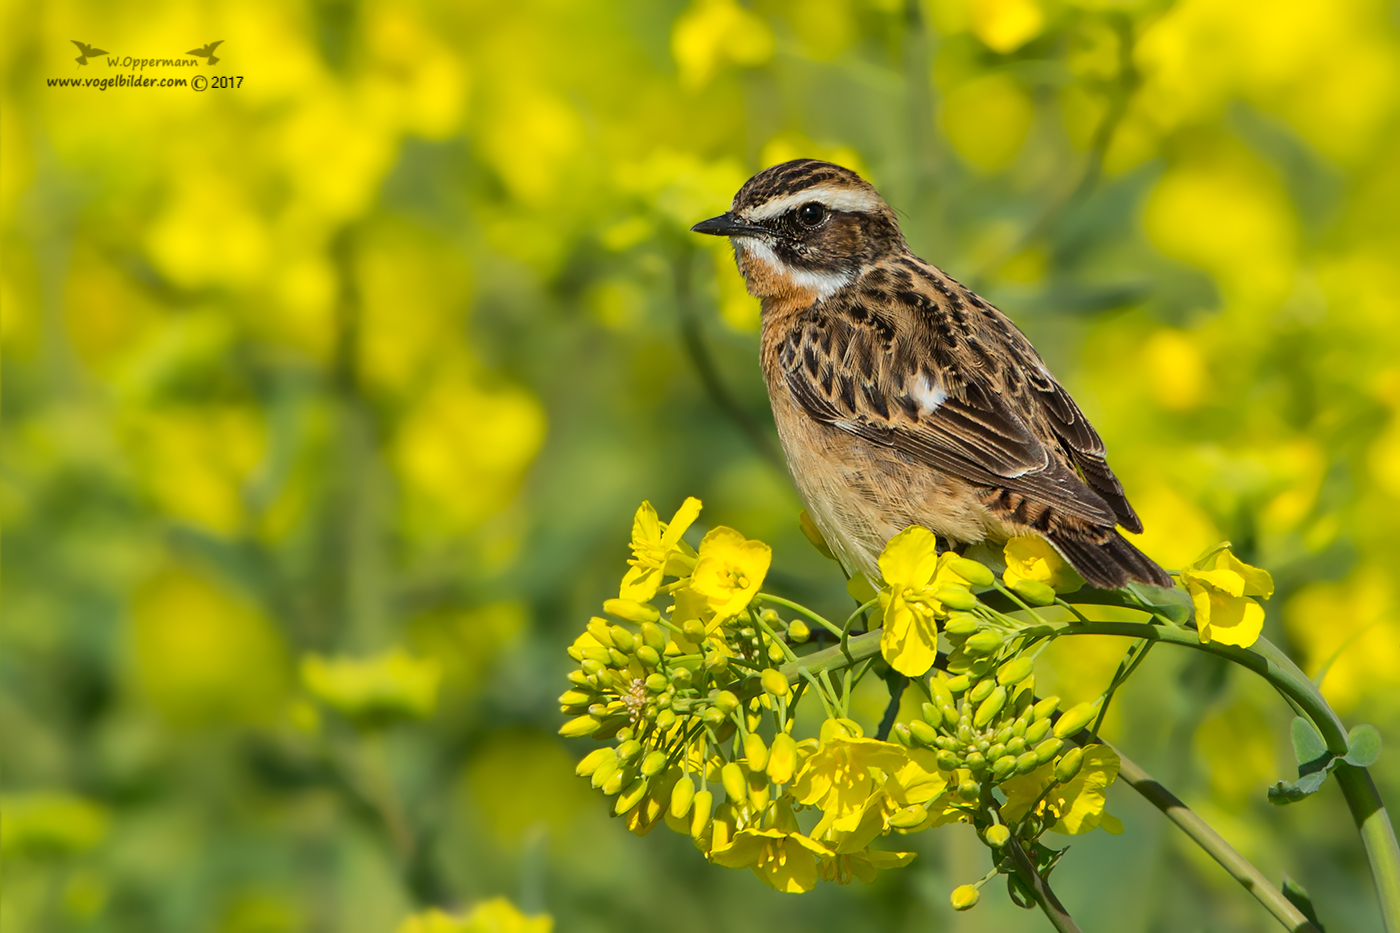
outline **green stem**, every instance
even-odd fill
[[[1172,793],[1115,748],[1120,760],[1120,777],[1157,808],[1212,857],[1292,933],[1319,933],[1316,927],[1251,863],[1236,850],[1207,823]]]
[[[767,593],[760,592],[754,597],[758,601],[769,602],[786,607],[803,615],[812,621],[817,623],[839,638],[842,634],[842,630],[826,619],[801,604]]]
[[[1031,891],[1038,904],[1059,933],[1083,933],[1046,881],[1036,869],[1014,833],[1008,840],[1005,848],[1009,851],[1017,874]]]

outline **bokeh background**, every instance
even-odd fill
[[[1226,538],[1279,581],[1266,632],[1290,649],[1343,715],[1400,738],[1400,532],[1400,5],[1393,0],[1214,2],[1210,0],[613,0],[30,3],[7,0],[0,32],[3,403],[0,474],[5,569],[0,638],[1,926],[7,931],[390,931],[411,911],[504,895],[567,930],[1043,930],[994,884],[971,914],[952,915],[948,891],[986,871],[986,851],[959,829],[922,834],[913,866],[867,885],[780,896],[747,874],[709,866],[675,834],[631,838],[571,770],[589,744],[556,738],[567,643],[618,585],[634,508],[646,497],[666,516],[690,493],[706,501],[701,525],[729,524],[775,545],[772,588],[836,613],[846,604],[839,574],[802,540],[756,365],[757,316],[723,243],[688,235],[757,169],[792,156],[825,156],[864,171],[899,211],[913,248],[996,302],[1023,326],[1099,428],[1148,531],[1140,544],[1169,567]],[[1335,786],[1289,809],[1266,803],[1266,784],[1291,775],[1286,709],[1257,682],[1193,654],[1158,650],[1125,694],[1108,733],[1266,870],[1302,880],[1331,930],[1380,928],[1361,848]],[[1272,930],[1265,912],[1125,787],[1109,798],[1128,831],[1079,839],[1054,878],[1086,930]],[[221,37],[220,62],[197,73],[244,76],[239,90],[50,88],[45,78],[116,75],[102,60],[75,65],[73,38],[120,55],[170,56]],[[1042,666],[1067,699],[1097,694],[1125,646],[1072,638]],[[344,717],[315,657],[365,660],[336,681],[352,695],[376,676],[412,700],[370,729]],[[1392,806],[1400,802],[1400,756],[1388,747],[1374,772]]]

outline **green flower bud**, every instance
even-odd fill
[[[648,753],[643,760],[641,767],[641,772],[644,777],[650,777],[659,773],[667,767],[668,757],[665,751],[656,749]]]
[[[1013,734],[1012,727],[1008,725],[999,729],[993,736],[992,740],[993,744],[1004,744],[1009,741]]]
[[[790,782],[797,766],[798,750],[796,741],[788,733],[778,733],[774,739],[769,754],[767,769],[768,776],[774,783],[782,785]]]
[[[891,736],[895,742],[907,748],[911,746],[913,740],[909,724],[905,723],[896,723],[891,730]]]
[[[649,645],[644,644],[636,648],[636,655],[639,661],[648,667],[655,668],[660,665],[660,653]]]
[[[980,751],[973,750],[966,754],[964,760],[965,767],[975,773],[979,773],[986,769],[987,761],[984,755]]]
[[[609,631],[612,638],[613,646],[625,654],[631,653],[635,650],[637,642],[633,635],[630,631],[619,625],[613,625]]]
[[[1043,764],[1055,757],[1063,746],[1064,742],[1058,738],[1051,737],[1038,745],[1034,750],[1036,754],[1038,762]]]
[[[725,790],[728,799],[736,803],[742,803],[747,796],[748,788],[747,779],[741,766],[736,762],[728,762],[721,769],[721,783]]]
[[[626,741],[634,738],[634,730],[629,726],[625,726],[620,728],[616,731],[615,735],[619,742]]]
[[[1027,727],[1024,737],[1029,744],[1034,745],[1039,743],[1049,732],[1052,724],[1049,719],[1041,719],[1033,722]]]
[[[993,680],[979,680],[972,688],[968,695],[969,702],[976,704],[982,702],[997,686]]]
[[[1002,685],[1009,686],[1017,684],[1026,679],[1032,672],[1034,662],[1032,658],[1023,656],[1009,661],[1001,666],[997,672],[997,682]]]
[[[658,653],[664,652],[668,640],[665,632],[659,625],[652,621],[646,621],[641,624],[640,631],[641,637],[645,645]]]
[[[785,660],[786,655],[781,645],[777,641],[769,642],[767,653],[770,661],[774,663],[780,663]]]
[[[703,642],[706,636],[706,628],[704,623],[698,619],[689,619],[682,623],[681,628],[684,635],[689,641],[696,642]]]
[[[629,663],[629,658],[622,652],[619,649],[613,648],[608,649],[609,661],[612,666],[619,669],[625,669]]]
[[[994,848],[1000,848],[1006,844],[1010,837],[1010,831],[1004,824],[994,824],[986,829],[983,836],[988,845]]]
[[[950,902],[955,911],[966,911],[975,906],[980,898],[980,891],[975,885],[965,884],[955,888],[950,897]]]
[[[956,695],[963,693],[970,687],[970,678],[965,674],[961,674],[951,678],[946,683],[946,687],[951,694]]]
[[[940,770],[952,771],[961,766],[961,760],[952,751],[946,750],[940,750],[935,757]]]
[[[788,626],[787,633],[790,640],[796,643],[804,643],[810,638],[810,628],[803,620],[795,620]]]
[[[967,745],[972,741],[973,735],[970,719],[966,718],[960,718],[956,731],[956,735],[958,742],[962,745]]]
[[[679,820],[685,817],[689,811],[696,793],[694,780],[688,775],[684,775],[673,785],[670,801],[669,812],[674,819]]]
[[[1027,723],[1024,720],[1018,719],[1012,724],[1013,735],[1019,737],[1024,736],[1027,727]]]
[[[977,597],[968,590],[962,587],[952,586],[942,586],[935,592],[934,597],[948,609],[966,611],[973,609],[977,604]]]
[[[932,703],[926,702],[921,705],[921,711],[924,721],[929,725],[935,728],[941,725],[943,721],[943,717],[939,707]]]
[[[690,669],[685,667],[674,667],[670,673],[670,678],[673,685],[678,689],[682,690],[688,688],[691,684],[694,676]]]
[[[588,633],[605,648],[614,647],[611,637],[609,623],[604,619],[594,616],[586,626]]]
[[[581,760],[576,767],[576,774],[581,777],[590,776],[595,773],[605,760],[615,759],[615,753],[613,748],[605,746],[592,751]]]
[[[1075,706],[1063,713],[1053,728],[1053,735],[1061,739],[1070,737],[1080,732],[1093,720],[1097,713],[1097,703],[1086,701]]]
[[[996,658],[990,654],[989,656],[977,658],[971,662],[968,671],[970,677],[981,679],[991,672],[996,663]]]
[[[891,827],[898,829],[908,829],[920,825],[928,819],[928,812],[925,806],[916,804],[902,808],[889,816],[888,822]]]
[[[585,661],[592,660],[598,662],[600,665],[605,666],[611,663],[612,657],[611,653],[613,649],[609,646],[607,647],[588,647],[583,649],[583,653]]]
[[[1001,646],[1003,639],[999,633],[990,629],[983,629],[969,636],[963,644],[963,650],[970,655],[987,655],[993,653]]]
[[[1045,583],[1027,579],[1019,579],[1010,587],[1027,603],[1033,606],[1047,606],[1053,604],[1056,598],[1055,591]]]
[[[932,672],[927,680],[928,689],[933,702],[941,708],[954,704],[954,699],[946,680],[936,672]]]
[[[1069,782],[1078,774],[1082,767],[1083,749],[1076,745],[1068,751],[1056,762],[1054,771],[1056,780],[1061,784]]]
[[[987,759],[994,762],[1005,755],[1007,752],[1007,747],[1002,743],[996,743],[989,746],[984,754]]]
[[[618,759],[624,763],[632,761],[640,753],[641,749],[640,743],[634,739],[630,739],[619,744],[615,752]]]
[[[994,780],[1000,781],[1006,778],[1015,770],[1016,764],[1016,757],[1009,755],[1004,755],[994,760],[992,767],[992,773]]]
[[[713,803],[713,794],[708,790],[700,790],[694,795],[692,809],[691,836],[697,840],[709,825]]]
[[[1025,774],[1035,769],[1039,763],[1035,752],[1025,752],[1016,758],[1016,765],[1015,769],[1017,774]]]
[[[770,801],[771,787],[765,775],[751,773],[748,777],[748,797],[751,807],[757,812],[761,812],[766,809]]]
[[[1036,703],[1032,708],[1032,720],[1039,720],[1048,718],[1058,707],[1060,700],[1059,696],[1051,696],[1043,699]]]
[[[777,669],[770,668],[764,670],[760,677],[761,685],[766,692],[776,697],[782,697],[787,695],[790,688],[787,678]]]
[[[965,802],[974,802],[979,798],[980,786],[976,780],[969,779],[961,782],[957,789],[957,795]]]
[[[727,656],[716,651],[706,655],[704,662],[704,667],[706,671],[712,674],[720,674],[727,670],[729,662]]]
[[[971,635],[979,629],[981,624],[979,619],[971,613],[959,611],[952,613],[944,625],[944,629],[949,635],[958,636],[964,636]]]
[[[585,658],[581,663],[581,668],[586,675],[595,675],[605,668],[605,662],[591,658]]]
[[[736,710],[739,706],[739,699],[735,694],[728,690],[724,690],[719,692],[714,701],[716,707],[726,714],[726,715]]]
[[[948,563],[948,569],[967,580],[973,585],[983,587],[993,586],[994,578],[992,571],[982,564],[974,560],[963,557],[956,557]]]
[[[727,721],[727,716],[722,709],[712,706],[705,709],[701,715],[701,719],[704,724],[713,728],[719,726]]]
[[[663,693],[670,685],[670,680],[663,674],[659,672],[649,674],[644,683],[647,690],[653,693]]]
[[[950,728],[954,727],[959,718],[959,714],[955,705],[951,703],[940,704],[940,711],[944,725]]]
[[[781,618],[778,612],[774,609],[770,607],[762,610],[758,616],[760,620],[770,627],[776,628],[781,626]]]
[[[600,788],[614,773],[622,768],[622,763],[617,760],[614,753],[602,759],[591,775],[590,780],[591,786],[595,789]],[[610,747],[608,751],[613,751]]]
[[[648,787],[648,780],[644,777],[637,777],[631,783],[619,796],[614,807],[614,815],[622,815],[634,807],[641,799]]]
[[[601,784],[599,788],[605,795],[610,796],[617,794],[625,787],[630,787],[636,776],[635,769],[623,766],[612,772]]]
[[[769,750],[761,736],[751,732],[744,739],[744,750],[749,769],[753,772],[763,772],[768,764]]]
[[[570,683],[576,686],[584,686],[588,684],[588,672],[580,669],[575,669],[568,672],[567,677]]]
[[[659,730],[666,731],[673,727],[677,719],[675,712],[670,709],[664,709],[659,712],[655,721]]]
[[[601,724],[599,720],[591,715],[582,715],[570,720],[560,728],[559,734],[569,738],[586,736],[597,732]]]
[[[605,601],[603,607],[605,612],[616,617],[637,623],[648,622],[656,622],[659,617],[659,613],[654,607],[631,600],[616,598]]]
[[[1004,707],[1007,699],[1007,692],[1005,686],[997,685],[979,705],[973,720],[973,725],[977,728],[983,728],[992,722]]]
[[[1018,755],[1026,750],[1027,744],[1024,738],[1019,736],[1013,736],[1006,744],[1006,750],[1008,754]]]
[[[927,745],[933,745],[936,740],[938,734],[934,728],[927,723],[921,720],[913,720],[908,725],[908,730],[913,739],[922,744]]]
[[[569,690],[559,696],[558,700],[561,706],[569,707],[576,706],[586,706],[593,701],[595,693],[576,690]]]

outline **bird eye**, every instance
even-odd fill
[[[797,216],[799,222],[806,227],[817,227],[826,217],[826,208],[818,202],[813,201],[805,204],[798,209]]]

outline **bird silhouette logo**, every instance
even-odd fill
[[[70,40],[78,48],[81,54],[75,60],[79,66],[86,66],[88,56],[96,57],[108,54],[106,50],[102,50],[76,40]]]
[[[199,57],[205,57],[208,59],[207,64],[212,65],[217,63],[220,59],[214,55],[215,49],[225,40],[217,40],[206,45],[201,48],[190,50],[186,54]]]

